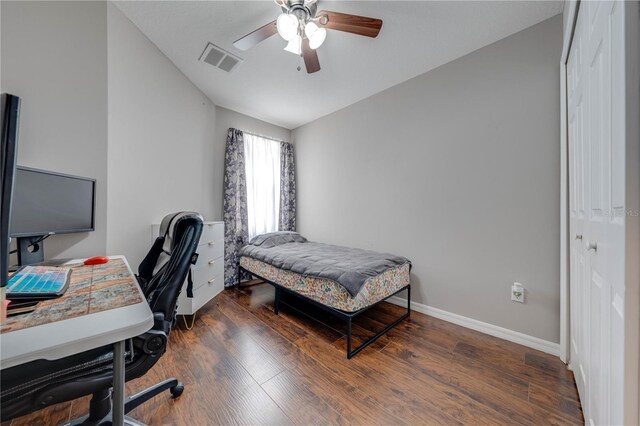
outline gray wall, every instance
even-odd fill
[[[214,191],[223,183],[214,176],[214,163],[220,160],[219,153],[214,153],[215,133],[215,105],[185,77],[165,55],[113,4],[108,3],[108,60],[109,142],[108,163],[109,179],[107,252],[111,254],[124,254],[132,265],[137,265],[148,251],[151,241],[151,225],[159,222],[167,213],[183,210],[199,211],[208,221],[214,218],[214,206],[218,204]]]
[[[221,182],[214,189],[214,199],[216,204],[214,206],[215,217],[220,221],[222,217],[223,199],[224,157],[227,133],[229,128],[236,128],[245,131],[287,141],[291,141],[291,131],[286,129],[225,108],[216,106],[216,133],[214,147],[214,161],[213,165],[216,182]]]
[[[18,164],[38,168],[97,178],[96,232],[52,236],[45,244],[47,257],[64,257],[91,256],[106,253],[107,155],[107,37],[106,4],[102,2],[23,2],[1,1],[0,5],[1,21],[1,71],[0,90],[20,96],[22,101],[18,157]]]
[[[299,231],[312,240],[396,253],[412,259],[415,300],[427,305],[554,342],[559,342],[559,66],[562,38],[562,16],[557,16],[339,111],[294,130],[298,179]],[[525,304],[510,302],[510,287],[515,280],[523,283],[527,291]]]

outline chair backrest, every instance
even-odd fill
[[[202,232],[203,224],[203,219],[200,214],[193,212],[180,212],[165,216],[161,223],[159,234],[151,249],[138,268],[138,279],[151,309],[154,314],[163,313],[165,321],[172,321],[175,315],[177,299],[190,270],[191,265],[195,263],[197,259],[196,249]]]

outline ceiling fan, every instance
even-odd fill
[[[318,0],[274,0],[283,11],[276,20],[272,21],[237,40],[232,44],[237,48],[245,51],[277,33],[288,42],[285,50],[302,56],[308,73],[314,73],[320,70],[320,66],[316,50],[324,41],[326,37],[326,29],[341,31],[374,38],[379,34],[383,21],[378,19],[324,10],[317,12]]]

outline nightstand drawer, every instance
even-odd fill
[[[224,254],[224,246],[223,241],[209,241],[209,242],[199,245],[196,250],[199,256],[195,267],[197,268],[217,259],[222,258]]]
[[[223,244],[224,238],[224,227],[223,223],[219,222],[207,222],[203,226],[202,234],[200,240],[199,245],[207,244],[213,242],[217,244]]]
[[[198,260],[198,264],[192,269],[193,285],[194,288],[198,288],[205,284],[209,283],[217,277],[223,275],[223,258],[221,257],[215,259],[207,260],[201,257]]]
[[[218,294],[224,289],[223,279],[222,276],[217,276],[211,283],[207,283],[199,288],[194,294],[194,298],[192,299],[191,306],[192,310],[194,311],[198,309]]]
[[[183,315],[191,315],[211,299],[218,294],[224,289],[223,275],[221,274],[203,283],[197,289],[194,281],[193,298],[187,297],[186,288],[186,281],[179,296],[177,313]]]

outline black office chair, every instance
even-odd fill
[[[182,212],[169,215],[163,219],[160,229],[160,235],[139,267],[138,280],[154,315],[154,325],[151,330],[130,340],[126,352],[126,381],[141,377],[156,363],[166,350],[168,336],[175,322],[177,298],[188,275],[191,264],[197,259],[196,250],[203,226],[203,219],[198,213]],[[4,421],[56,404],[92,394],[89,415],[81,419],[86,424],[99,424],[109,422],[111,411],[111,399],[113,346],[109,345],[54,361],[40,360],[27,363],[1,371],[0,418]],[[184,386],[173,377],[158,384],[125,400],[125,414],[168,388],[174,398],[181,396]]]

